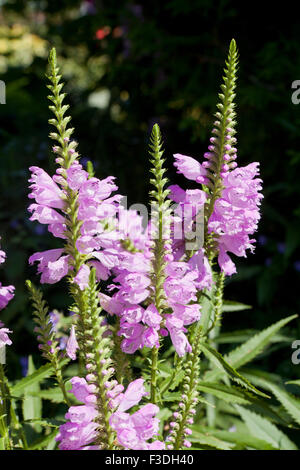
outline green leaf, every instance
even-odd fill
[[[24,393],[25,389],[30,386],[41,382],[45,379],[51,376],[53,372],[52,366],[50,364],[46,364],[38,369],[33,373],[18,381],[15,385],[11,387],[11,390],[12,394],[17,396]]]
[[[273,336],[283,327],[288,323],[297,317],[297,315],[293,315],[279,321],[256,335],[248,341],[238,348],[230,352],[226,359],[233,367],[238,368],[250,361],[258,355],[266,346],[270,341]]]
[[[37,396],[45,400],[49,400],[53,403],[63,403],[64,401],[64,397],[62,392],[60,388],[59,387],[55,387],[55,388],[47,390],[41,390],[38,392],[33,392],[28,394],[28,395],[33,396]]]
[[[253,436],[250,434],[238,428],[236,431],[227,431],[211,429],[207,431],[217,438],[227,442],[237,444],[235,445],[240,446],[243,448],[248,448],[260,450],[277,450],[277,448],[273,446],[268,442]],[[203,431],[206,429],[202,427]]]
[[[223,301],[222,311],[225,312],[230,312],[241,311],[245,310],[252,309],[252,306],[234,301],[226,300]]]
[[[163,399],[164,402],[179,402],[181,398],[181,394],[180,392],[177,392],[173,393],[165,393]]]
[[[294,380],[286,382],[286,384],[289,384],[296,385],[300,386],[300,380]]]
[[[250,377],[263,388],[273,393],[274,395],[281,404],[292,419],[300,425],[300,399],[285,390],[281,387],[269,380],[265,378],[257,376],[256,377],[254,372]],[[251,374],[247,374],[248,376]]]
[[[53,369],[50,363],[42,366],[38,369],[32,374],[18,381],[15,385],[11,387],[11,395],[19,396],[24,393],[24,391],[27,387],[36,383],[40,383],[47,378],[51,377],[53,373]],[[62,366],[68,363],[70,359],[66,358],[61,361]]]
[[[236,433],[232,432],[221,431],[214,434],[221,439],[227,440],[228,442],[232,442],[236,444],[245,448],[250,448],[258,450],[277,450],[277,448],[273,446],[269,443],[263,440],[248,434],[244,434],[240,432],[240,431]]]
[[[270,398],[265,394],[258,390],[244,377],[240,374],[229,364],[226,361],[220,353],[213,348],[201,342],[199,347],[208,358],[210,360],[224,373],[227,373],[231,379],[235,381],[241,385],[257,394],[266,398]],[[209,372],[205,378],[210,381]]]
[[[57,434],[57,429],[54,430],[54,431],[38,440],[31,445],[28,449],[29,450],[37,450],[45,448],[47,446],[53,441]]]
[[[32,420],[40,419],[42,415],[42,402],[41,398],[37,396],[35,397],[32,396],[31,393],[38,393],[40,390],[39,384],[37,381],[27,385],[24,390],[24,399],[22,402],[22,406],[23,416],[25,421]],[[34,362],[33,364],[32,356],[29,356],[28,363],[28,370],[27,377],[33,375],[35,371]],[[37,432],[40,432],[40,427],[37,422],[34,427]]]
[[[238,405],[235,405],[235,407],[241,416],[250,432],[254,437],[258,438],[267,442],[273,446],[278,449],[285,450],[297,450],[296,445],[283,433],[273,424],[266,419],[258,415],[253,412]]]
[[[59,426],[65,422],[64,420],[52,419],[46,419],[43,418],[39,419],[28,419],[23,422],[26,424],[36,424],[40,425],[44,427],[52,427],[57,429]]]
[[[205,290],[202,294],[200,299],[201,309],[201,317],[199,323],[200,324],[202,328],[204,333],[208,330],[213,311],[213,303],[211,299],[214,295],[216,289],[214,285],[209,293],[208,294]]]
[[[244,390],[234,386],[228,386],[223,384],[206,382],[200,382],[198,385],[198,390],[201,392],[207,393],[217,397],[218,398],[223,400],[228,403],[247,404],[251,404],[251,401]]]
[[[198,430],[194,427],[192,428],[193,432],[191,436],[189,436],[189,441],[202,445],[207,445],[215,448],[221,450],[231,450],[232,447],[230,443],[222,441],[211,434],[207,433],[202,433],[198,431]]]
[[[256,335],[260,333],[260,330],[247,329],[245,330],[239,330],[231,332],[218,334],[218,336],[214,338],[214,342],[220,344],[224,344],[241,343],[245,342],[249,340]],[[270,343],[292,343],[292,337],[281,334],[276,334],[270,339]]]
[[[294,319],[297,318],[297,315],[293,315],[281,320],[254,336],[245,343],[232,351],[227,355],[223,358],[233,367],[238,368],[254,359],[258,354],[260,354],[267,345],[271,340],[272,338],[281,328]],[[222,372],[217,370],[207,373],[206,379],[210,381],[215,381],[217,377],[221,376]]]

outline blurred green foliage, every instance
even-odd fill
[[[299,20],[292,19],[293,12],[276,5],[264,13],[259,2],[252,2],[245,8],[230,0],[170,0],[139,3],[127,0],[96,1],[54,0],[2,0],[0,14],[0,74],[6,85],[6,105],[0,105],[0,182],[1,188],[0,211],[2,243],[8,259],[1,272],[1,281],[16,285],[16,297],[0,316],[14,332],[15,346],[10,355],[20,373],[19,355],[37,354],[36,344],[33,340],[31,312],[24,286],[25,277],[35,278],[35,268],[28,268],[28,258],[33,252],[59,246],[59,241],[52,238],[38,224],[27,221],[28,166],[37,165],[53,173],[54,163],[50,152],[46,81],[45,76],[48,52],[52,46],[56,46],[64,79],[83,162],[91,158],[98,177],[116,175],[121,194],[127,194],[130,203],[146,201],[149,190],[147,144],[149,132],[154,122],[158,122],[162,130],[172,183],[186,184],[183,177],[177,175],[172,165],[172,154],[179,152],[201,159],[207,147],[212,126],[224,59],[231,38],[235,36],[240,52],[240,64],[237,101],[239,163],[244,166],[252,161],[260,161],[264,188],[264,199],[256,254],[238,261],[238,273],[227,282],[226,298],[254,305],[252,310],[225,314],[224,330],[253,328],[260,329],[288,315],[299,312],[298,286],[300,278],[300,218],[298,173],[300,168],[300,107],[291,103],[292,81],[300,79]],[[298,378],[300,368],[291,363],[292,348],[288,345],[283,349],[274,352],[272,361],[261,356],[261,365],[288,378]],[[66,307],[65,286],[45,286],[52,309]],[[293,337],[300,338],[299,323],[294,322]]]

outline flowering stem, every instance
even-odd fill
[[[207,331],[207,336],[216,326],[221,320],[222,315],[223,299],[224,284],[225,280],[225,276],[224,272],[221,272],[216,275],[217,276],[215,292],[213,302],[214,319],[212,324],[208,330]]]
[[[58,344],[55,338],[55,334],[52,330],[52,325],[48,313],[48,308],[40,290],[33,285],[28,279],[26,283],[28,289],[33,303],[34,313],[34,319],[37,326],[36,330],[39,334],[38,338],[40,342],[40,347],[43,351],[43,355],[51,364],[55,374],[56,380],[63,394],[65,402],[69,407],[71,404],[66,391],[62,373],[62,367],[58,355]]]
[[[96,390],[98,416],[97,421],[99,425],[97,443],[103,449],[112,450],[114,447],[115,434],[110,425],[109,420],[111,413],[109,406],[109,400],[107,396],[107,389],[104,384],[108,382],[115,370],[111,367],[112,363],[110,358],[111,350],[110,340],[104,336],[107,328],[106,325],[100,325],[101,317],[100,318],[101,309],[99,306],[99,302],[96,279],[95,269],[91,269],[89,286],[87,290],[87,303],[88,305],[87,314],[84,318],[84,336],[86,345],[85,348],[86,368],[93,377],[88,381],[95,386]]]
[[[119,384],[123,384],[125,378],[129,383],[132,379],[131,372],[128,356],[122,351],[121,346],[122,339],[117,333],[120,329],[120,322],[119,317],[116,323],[113,328],[112,332],[113,334],[113,342],[114,346],[113,357],[114,362],[116,371],[115,372],[116,379]]]
[[[189,431],[188,426],[189,422],[192,422],[195,412],[194,408],[197,402],[198,393],[197,389],[199,369],[200,339],[202,335],[201,329],[199,327],[196,333],[192,346],[192,351],[188,356],[185,366],[185,375],[182,388],[183,389],[182,402],[179,403],[180,410],[176,415],[176,420],[173,424],[173,428],[167,440],[174,450],[180,450],[184,447],[186,447],[185,442],[185,437]]]
[[[235,123],[234,119],[236,115],[234,109],[235,105],[234,101],[235,95],[236,79],[236,75],[238,60],[238,54],[235,40],[231,39],[228,58],[224,72],[224,82],[221,86],[222,93],[219,94],[220,102],[217,106],[219,110],[216,114],[217,120],[214,124],[214,131],[216,136],[212,138],[213,144],[211,147],[211,153],[210,166],[207,172],[207,176],[210,180],[210,194],[209,201],[205,209],[205,215],[206,225],[205,230],[206,250],[210,255],[210,243],[207,226],[209,219],[213,212],[216,200],[220,197],[223,189],[222,176],[222,168],[224,164],[229,164],[231,159],[233,159],[236,150],[229,145],[235,141],[233,136],[236,132],[234,128]],[[228,160],[224,160],[225,155]]]
[[[157,374],[158,354],[158,348],[154,347],[152,348],[151,359],[151,386],[150,399],[151,403],[155,404],[157,400],[157,392],[156,394],[157,388]]]
[[[163,189],[168,180],[164,176],[166,170],[162,167],[165,160],[161,157],[163,156],[161,136],[159,126],[155,124],[152,130],[149,147],[150,147],[151,162],[153,166],[150,171],[155,176],[150,179],[150,183],[154,186],[154,190],[150,191],[150,195],[152,199],[152,207],[156,220],[156,226],[151,229],[156,229],[153,253],[153,259],[152,263],[153,267],[152,284],[154,295],[154,303],[159,314],[162,316],[165,302],[164,284],[165,278],[164,267],[165,269],[165,256],[166,252],[165,243],[169,240],[168,219],[170,201],[166,199],[170,191]],[[155,404],[157,400],[157,374],[158,354],[159,348],[153,346],[151,356],[151,387],[150,398],[152,403]]]

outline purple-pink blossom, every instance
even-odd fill
[[[159,424],[159,419],[155,417],[160,409],[152,403],[148,403],[132,414],[126,413],[126,411],[139,403],[143,396],[147,395],[144,386],[144,379],[137,379],[130,383],[125,392],[121,394],[121,398],[119,401],[118,407],[111,416],[109,421],[112,428],[116,431],[118,443],[126,449],[138,450],[165,449],[164,443],[158,440],[148,444],[148,441],[158,434]]]

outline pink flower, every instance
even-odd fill
[[[145,328],[145,329],[142,335],[142,344],[147,347],[152,348],[155,346],[158,348],[159,346],[159,336],[157,331],[155,328],[149,327],[150,328]]]
[[[149,326],[158,329],[160,326],[161,321],[162,323],[162,318],[154,304],[152,302],[147,308],[144,312],[143,317],[143,322]]]
[[[81,402],[87,405],[90,405],[96,402],[96,398],[93,394],[94,390],[94,388],[92,385],[88,385],[85,379],[83,378],[77,377],[73,377],[71,380],[72,387],[69,392],[74,394],[75,397]]]
[[[29,220],[33,221],[36,220],[40,223],[43,224],[50,224],[59,223],[64,224],[65,222],[65,218],[55,210],[50,207],[45,206],[37,204],[31,204],[28,208],[29,211],[33,213]]]
[[[99,294],[100,304],[103,309],[108,313],[112,315],[113,314],[119,315],[123,310],[124,308],[124,303],[115,296],[112,298],[100,292]]]
[[[79,406],[71,406],[65,416],[66,419],[71,421],[72,423],[76,423],[89,422],[94,420],[97,416],[97,412],[93,406],[89,405],[81,405]]]
[[[87,265],[83,264],[79,269],[78,272],[74,278],[74,282],[79,286],[80,290],[83,290],[88,287],[89,283],[90,269]]]
[[[0,264],[4,263],[6,258],[6,255],[4,251],[0,250]]]
[[[71,328],[70,336],[67,342],[66,349],[67,354],[72,360],[76,360],[76,350],[79,349],[79,346],[76,339],[75,328],[73,324]]]
[[[4,347],[6,345],[11,345],[12,343],[12,342],[8,336],[8,333],[12,333],[12,331],[7,328],[3,328],[4,325],[1,321],[0,324],[0,348]]]
[[[70,255],[62,256],[63,250],[61,249],[53,249],[42,252],[38,252],[33,255],[29,258],[29,263],[32,264],[36,261],[40,262],[39,263],[38,268],[38,273],[41,273],[41,283],[53,284],[61,280],[65,276],[67,275],[70,269],[69,263]]]
[[[118,188],[113,182],[115,178],[111,176],[103,180],[100,180],[94,177],[89,179],[80,187],[78,200],[80,204],[82,202],[93,201],[99,203],[106,199],[110,196],[112,192],[118,189]]]
[[[6,307],[10,300],[14,297],[14,293],[15,287],[11,285],[9,286],[2,286],[1,281],[0,283],[0,310],[1,310]]]
[[[99,425],[94,422],[88,422],[78,423],[68,422],[60,426],[59,431],[55,439],[56,441],[60,441],[59,448],[61,450],[81,450],[82,447],[87,445],[93,442],[97,436],[97,429]]]
[[[6,307],[10,300],[14,297],[14,293],[15,287],[11,285],[7,286],[3,286],[1,282],[0,283],[0,310],[1,310]],[[0,264],[4,263],[6,256],[5,252],[1,250],[0,251]],[[3,332],[3,336],[4,334],[6,332]],[[4,326],[2,325],[0,325],[0,326]]]
[[[142,379],[137,379],[128,386],[124,394],[121,394],[121,398],[120,403],[117,409],[111,416],[109,421],[112,428],[116,431],[118,443],[126,449],[140,450],[161,449],[165,448],[163,443],[159,441],[149,443],[146,441],[158,433],[159,425],[159,420],[155,416],[159,410],[157,406],[150,403],[143,406],[133,414],[125,413],[128,409],[138,404],[142,397],[146,394]]]
[[[212,275],[212,271],[209,262],[207,258],[204,254],[204,250],[200,249],[192,256],[188,262],[190,268],[197,273],[197,277],[194,282],[199,290],[208,289],[210,290],[212,286],[213,280]]]
[[[124,321],[128,323],[129,324],[133,324],[138,323],[143,319],[145,310],[140,306],[138,305],[131,305],[129,306],[123,310],[122,315],[122,321]]]
[[[177,168],[177,172],[182,174],[188,179],[196,181],[199,176],[204,176],[206,175],[206,171],[201,165],[198,161],[191,157],[179,154],[174,154],[174,157],[176,161],[173,165]]]
[[[218,236],[217,240],[219,247],[219,251],[218,262],[221,269],[226,275],[231,275],[235,273],[236,269],[234,264],[226,252],[234,253],[237,256],[246,256],[246,250],[249,249],[253,252],[254,246],[251,244],[255,241],[248,236],[252,234],[257,230],[257,225],[260,218],[259,208],[263,195],[260,193],[262,180],[256,177],[259,173],[259,163],[255,162],[245,167],[237,168],[232,171],[225,174],[223,178],[224,189],[222,193],[222,197],[215,202],[214,210],[209,220],[208,227],[210,232],[215,232]]]
[[[173,328],[169,326],[167,326],[167,327],[170,333],[170,336],[175,349],[177,353],[180,357],[184,356],[186,352],[192,352],[192,349],[187,338],[184,333],[181,329]]]
[[[42,169],[38,167],[33,166],[28,169],[32,172],[31,178],[28,180],[33,184],[29,185],[32,191],[28,197],[36,200],[38,204],[44,205],[49,207],[62,209],[64,206],[64,201],[65,197],[62,191],[49,175]]]
[[[82,165],[80,165],[76,160],[70,167],[67,171],[67,182],[70,188],[75,191],[80,189],[82,185],[86,182],[88,177],[88,173],[82,169]]]
[[[136,379],[128,385],[127,389],[123,396],[123,398],[119,406],[118,410],[119,412],[124,411],[125,411],[139,403],[143,396],[147,395],[147,392],[145,391],[144,384],[144,379]]]
[[[164,289],[166,294],[169,301],[184,304],[186,304],[193,300],[196,300],[196,288],[194,283],[185,277],[179,279],[168,277],[164,284]]]
[[[200,308],[201,308],[199,304],[183,305],[177,304],[173,304],[172,307],[175,318],[176,317],[182,320],[183,324],[184,325],[188,325],[200,320]]]

